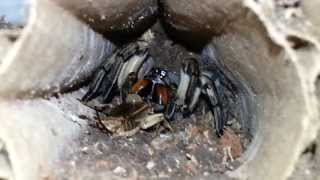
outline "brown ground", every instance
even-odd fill
[[[223,154],[223,147],[231,147],[231,155],[235,158],[241,155],[243,144],[248,139],[240,138],[240,134],[234,134],[234,130],[230,128],[225,134],[228,138],[224,136],[219,140],[213,132],[209,122],[205,120],[206,118],[201,119],[194,115],[189,118],[183,118],[178,114],[175,120],[170,123],[175,128],[173,133],[168,131],[164,133],[158,134],[155,130],[141,131],[134,136],[129,138],[123,137],[113,138],[97,129],[93,128],[89,130],[87,136],[82,137],[80,149],[67,156],[65,161],[61,164],[61,172],[65,178],[84,179],[104,179],[106,175],[114,177],[135,179],[139,179],[184,177],[199,175],[207,175],[215,173],[221,173],[235,168],[241,163],[235,159],[232,163],[230,158]],[[81,174],[85,174],[89,177],[76,177]],[[88,171],[92,173],[80,173]]]

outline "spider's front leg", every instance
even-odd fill
[[[124,85],[127,79],[132,77],[128,77],[132,72],[136,73],[140,76],[144,76],[145,73],[149,72],[153,65],[153,61],[149,54],[148,48],[147,48],[136,43],[134,44],[130,44],[124,47],[119,49],[109,58],[106,61],[97,71],[94,75],[93,79],[89,86],[89,89],[85,95],[80,99],[85,103],[99,96],[103,97],[102,98],[102,102],[105,103],[111,100],[114,96],[116,91],[122,91]]]
[[[195,59],[186,59],[182,65],[180,76],[180,81],[177,93],[178,98],[177,103],[178,105],[182,106],[183,112],[187,112],[192,113],[194,110],[200,98],[204,99],[208,107],[212,113],[214,118],[212,121],[214,126],[216,130],[217,135],[220,136],[223,134],[223,129],[226,121],[224,116],[222,112],[222,108],[221,103],[217,95],[217,88],[215,83],[214,74],[209,71],[201,71],[198,63]]]
[[[82,97],[81,101],[86,103],[91,100],[99,96],[108,97],[115,86],[117,77],[123,65],[123,62],[121,58],[117,56],[117,52],[108,59],[106,63],[97,70],[94,75],[93,78],[92,82],[89,84],[89,88],[85,95]]]
[[[192,58],[188,59],[185,59],[180,70],[180,82],[177,91],[177,105],[182,106],[182,111],[185,113],[192,113],[197,103],[201,93],[201,91],[200,72],[199,65],[196,59]]]
[[[213,125],[216,129],[216,133],[219,137],[223,135],[223,132],[226,121],[226,118],[222,110],[222,105],[218,95],[218,88],[215,82],[216,78],[215,80],[213,74],[209,71],[203,71],[201,76],[202,92],[202,96],[206,102],[207,105],[212,114],[214,119],[212,121]]]

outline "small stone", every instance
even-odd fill
[[[70,164],[72,167],[75,167],[76,165],[75,161],[71,161]]]
[[[83,152],[87,152],[89,148],[87,146],[85,147],[84,147],[80,150]]]
[[[310,175],[311,173],[312,172],[308,169],[306,169],[305,172],[306,175]]]
[[[149,161],[146,166],[148,170],[149,169],[150,170],[155,167],[155,163],[153,161]]]
[[[106,15],[101,15],[100,18],[101,20],[105,20],[106,19]]]
[[[145,148],[150,156],[153,156],[155,153],[154,149],[148,145],[146,145]]]
[[[188,159],[189,159],[196,165],[200,164],[199,163],[195,156],[188,153],[186,155]]]
[[[125,168],[119,166],[117,167],[112,171],[117,174],[124,175],[128,172],[127,171]]]
[[[175,161],[178,168],[180,165],[180,161],[177,159],[175,159]]]

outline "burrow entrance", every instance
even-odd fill
[[[90,117],[85,114],[79,114],[79,118],[87,120],[91,126],[86,134],[80,140],[81,147],[71,154],[67,154],[59,169],[63,177],[72,177],[81,174],[92,177],[108,174],[115,177],[148,179],[149,178],[181,178],[197,176],[207,176],[211,174],[221,175],[227,171],[231,171],[237,169],[243,161],[241,157],[245,152],[253,138],[257,125],[252,115],[254,98],[253,94],[248,86],[240,81],[218,61],[217,49],[204,41],[197,41],[191,45],[172,37],[170,28],[163,27],[162,23],[158,21],[140,37],[130,38],[130,43],[137,41],[148,41],[150,48],[150,55],[155,61],[155,67],[161,67],[179,76],[181,65],[184,59],[192,57],[197,59],[202,69],[207,69],[217,74],[217,83],[221,85],[222,107],[226,114],[225,133],[220,139],[216,134],[214,129],[213,116],[204,100],[199,101],[196,110],[187,116],[177,112],[173,119],[169,122],[174,131],[166,129],[159,131],[159,127],[142,130],[130,137],[113,137],[94,125],[101,115]],[[76,95],[79,100],[88,88],[84,87]],[[107,106],[116,106],[118,99],[117,95]],[[123,40],[115,43],[123,45]],[[90,103],[91,107],[99,104]]]
[[[240,14],[228,19],[217,16],[210,26],[220,29],[209,36],[206,31],[190,31],[170,22],[161,23],[157,22],[143,32],[150,43],[150,53],[156,61],[158,66],[167,68],[172,71],[179,73],[180,61],[187,57],[195,57],[202,60],[202,66],[221,72],[218,79],[223,83],[230,84],[231,95],[224,98],[231,103],[226,110],[230,111],[230,117],[225,127],[230,129],[229,136],[222,142],[214,133],[210,115],[205,108],[200,107],[191,116],[183,117],[179,115],[171,122],[174,132],[164,131],[158,133],[156,129],[142,130],[130,138],[113,138],[96,128],[79,124],[82,129],[81,136],[76,139],[77,146],[65,147],[67,141],[61,143],[64,147],[60,147],[63,152],[56,158],[52,158],[57,168],[54,170],[58,178],[79,179],[104,179],[104,177],[149,179],[151,177],[176,178],[207,176],[211,178],[224,176],[226,172],[232,172],[244,167],[248,176],[259,174],[264,174],[268,159],[273,158],[275,166],[271,171],[278,173],[279,167],[285,166],[286,161],[284,156],[279,157],[275,152],[279,151],[290,154],[292,149],[285,142],[294,142],[297,135],[293,133],[299,130],[299,121],[305,110],[300,81],[295,67],[288,56],[282,49],[271,41],[264,27],[253,12],[242,6],[228,9],[231,15],[233,11]],[[42,99],[36,98],[35,106],[47,101],[55,105],[68,117],[75,119],[75,123],[83,121],[90,125],[96,118],[95,112],[77,100],[82,97],[87,89],[85,85],[79,89],[73,87],[71,91]],[[182,17],[182,21],[187,25],[193,25],[198,16],[194,15],[188,18]],[[229,154],[225,154],[225,148],[229,148],[235,161],[231,161]],[[141,35],[132,37],[130,41],[135,41]],[[48,112],[56,112],[51,107],[47,107]],[[58,70],[67,74],[68,68]],[[56,131],[52,130],[53,137],[59,135]],[[95,72],[91,70],[86,75],[91,76]],[[284,137],[283,130],[287,131]]]

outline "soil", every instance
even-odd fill
[[[178,117],[179,120],[172,121],[171,124],[175,131],[158,134],[155,130],[141,131],[132,137],[128,138],[124,137],[120,137],[114,138],[106,134],[95,128],[89,129],[87,136],[82,137],[79,150],[67,156],[67,159],[60,166],[66,179],[104,179],[108,174],[108,177],[136,179],[165,178],[184,178],[189,176],[204,175],[204,176],[216,173],[222,173],[228,170],[234,170],[240,163],[237,159],[232,162],[228,159],[223,163],[225,156],[223,152],[223,148],[218,139],[213,132],[206,118],[200,120],[199,117],[193,116],[189,118]],[[235,159],[239,154],[234,153]],[[78,175],[85,175],[85,177],[78,177]]]

